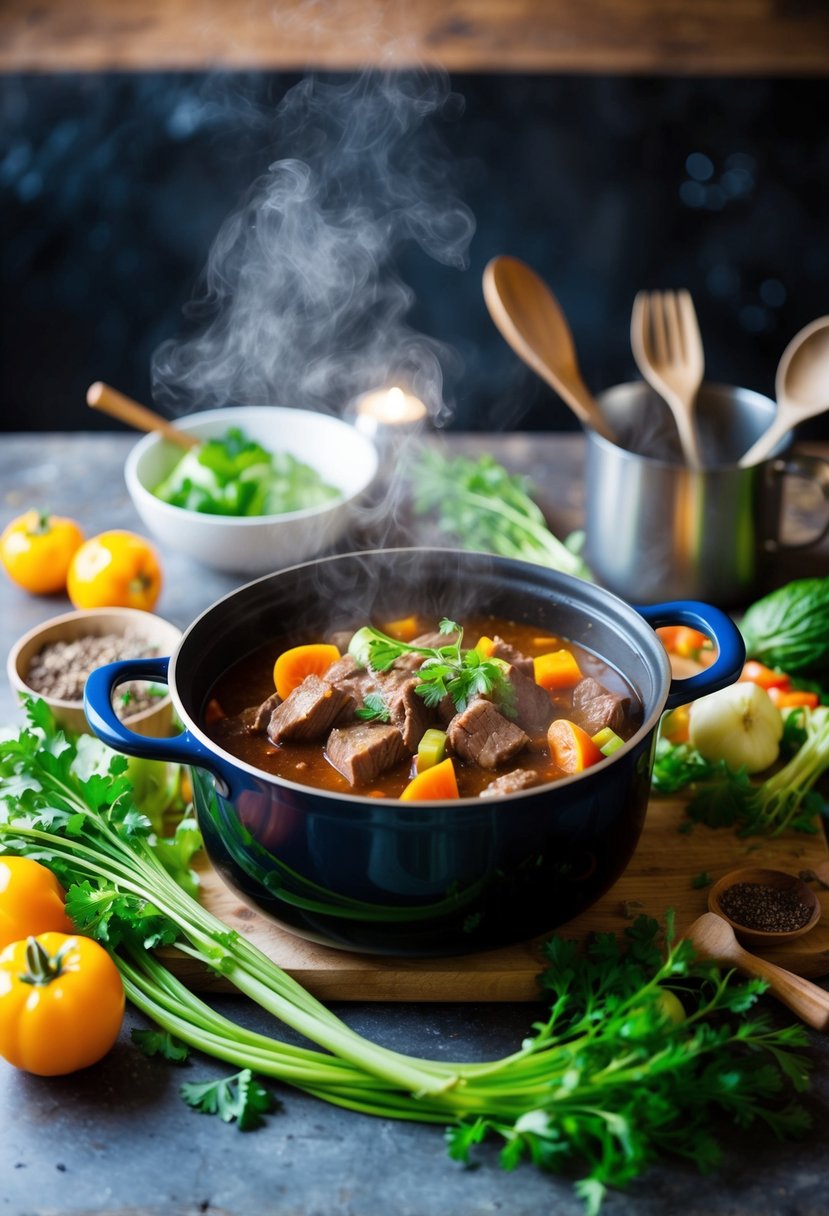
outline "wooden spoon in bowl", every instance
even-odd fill
[[[185,449],[191,449],[200,443],[199,438],[176,427],[158,414],[101,382],[94,382],[87,391],[87,404],[92,408],[102,411],[136,429],[148,432],[159,432],[163,437]]]
[[[697,919],[684,934],[693,945],[699,957],[715,962],[732,966],[744,974],[762,979],[768,984],[771,993],[809,1026],[818,1031],[829,1031],[829,993],[815,984],[797,975],[746,951],[739,943],[732,929],[723,918],[709,911]]]
[[[581,421],[608,440],[616,442],[615,437],[597,402],[585,384],[579,368],[572,334],[558,302],[543,280],[526,264],[513,257],[499,256],[488,262],[483,275],[483,293],[491,316],[502,335],[518,356],[566,402]]]

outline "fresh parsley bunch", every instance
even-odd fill
[[[483,1138],[501,1140],[501,1165],[510,1170],[526,1159],[545,1170],[572,1176],[590,1214],[598,1213],[606,1188],[626,1186],[662,1154],[680,1154],[708,1170],[720,1156],[711,1121],[719,1114],[742,1126],[765,1126],[778,1136],[802,1135],[809,1120],[794,1095],[807,1086],[808,1063],[799,1050],[808,1040],[801,1026],[778,1027],[752,1009],[764,986],[695,958],[688,941],[674,940],[670,916],[664,938],[655,921],[641,917],[627,928],[622,945],[610,934],[598,935],[582,953],[574,944],[555,937],[548,944],[540,991],[550,1010],[516,1051],[496,1061],[465,1063],[416,1059],[370,1042],[356,1033],[251,944],[200,906],[170,872],[147,820],[134,808],[121,760],[114,760],[107,774],[78,775],[76,745],[56,730],[45,704],[29,703],[29,728],[0,743],[0,851],[33,857],[50,867],[68,889],[67,909],[77,928],[108,947],[119,968],[129,1000],[154,1024],[141,1047],[179,1062],[191,1048],[233,1065],[235,1074],[222,1081],[185,1085],[184,1100],[246,1129],[262,1118],[272,1099],[255,1076],[277,1079],[327,1101],[364,1114],[448,1125],[449,1154],[465,1161]],[[316,1046],[298,1047],[231,1022],[186,988],[152,952],[160,944],[171,945],[224,976],[239,990]]]

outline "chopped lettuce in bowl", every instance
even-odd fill
[[[186,453],[173,469],[152,491],[156,496],[169,504],[200,513],[234,516],[276,515],[317,506],[342,496],[338,489],[326,483],[314,468],[287,452],[269,452],[238,427],[230,427],[222,437],[209,439]]]

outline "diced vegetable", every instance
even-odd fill
[[[770,668],[755,660],[748,660],[744,665],[739,680],[743,682],[749,682],[754,683],[767,690],[774,688],[788,688],[791,684],[791,678],[787,674]]]
[[[171,505],[202,513],[232,516],[256,516],[286,513],[318,506],[341,496],[340,491],[324,481],[315,469],[286,452],[270,453],[238,428],[230,428],[222,437],[208,440],[186,453],[167,477],[152,490],[155,495]]]
[[[623,740],[611,727],[607,726],[592,736],[592,740],[596,745],[604,756],[609,756],[623,746]]]
[[[599,748],[587,732],[577,724],[567,719],[556,719],[551,723],[547,733],[548,743],[553,761],[565,773],[578,773],[598,762],[603,758]]]
[[[662,718],[660,726],[660,735],[674,745],[688,742],[690,729],[690,705],[681,705],[665,713]]]
[[[394,638],[404,642],[411,642],[421,631],[419,618],[414,614],[406,617],[387,622],[383,626],[384,632]]]
[[[459,794],[452,758],[446,758],[441,762],[417,774],[400,795],[400,800],[434,800],[439,801],[457,799]]]
[[[437,728],[429,728],[425,732],[418,745],[416,761],[417,772],[420,773],[440,763],[444,758],[446,746],[446,732]]]
[[[673,626],[663,626],[656,629],[657,634],[668,653],[687,658],[697,658],[701,650],[711,645],[707,636],[700,631],[686,625],[675,625]]]
[[[690,742],[705,760],[712,763],[722,759],[733,770],[743,769],[750,774],[762,771],[772,765],[778,757],[783,728],[781,715],[763,688],[753,683],[736,683],[701,698],[694,703],[690,717]]]
[[[495,643],[493,639],[483,634],[476,644],[475,649],[483,658],[491,658],[495,648]]]
[[[281,653],[275,662],[273,677],[276,690],[280,697],[285,698],[309,675],[314,674],[320,676],[341,656],[337,647],[332,644],[322,643],[312,643],[291,648]]]
[[[787,687],[770,687],[767,691],[770,698],[778,710],[802,707],[813,709],[821,703],[818,693],[812,691]]]
[[[578,683],[582,678],[582,673],[575,657],[569,650],[561,649],[536,656],[533,660],[535,682],[549,690],[553,690],[571,687]]]
[[[748,655],[771,667],[778,667],[792,674],[810,671],[815,678],[819,672],[829,670],[829,578],[810,578],[792,581],[751,605],[739,625],[745,642]]]

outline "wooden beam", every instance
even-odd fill
[[[81,0],[4,0],[0,8],[0,72],[133,71],[190,69],[355,70],[369,65],[397,68],[437,64],[452,72],[824,75],[829,71],[829,4],[824,0]]]

